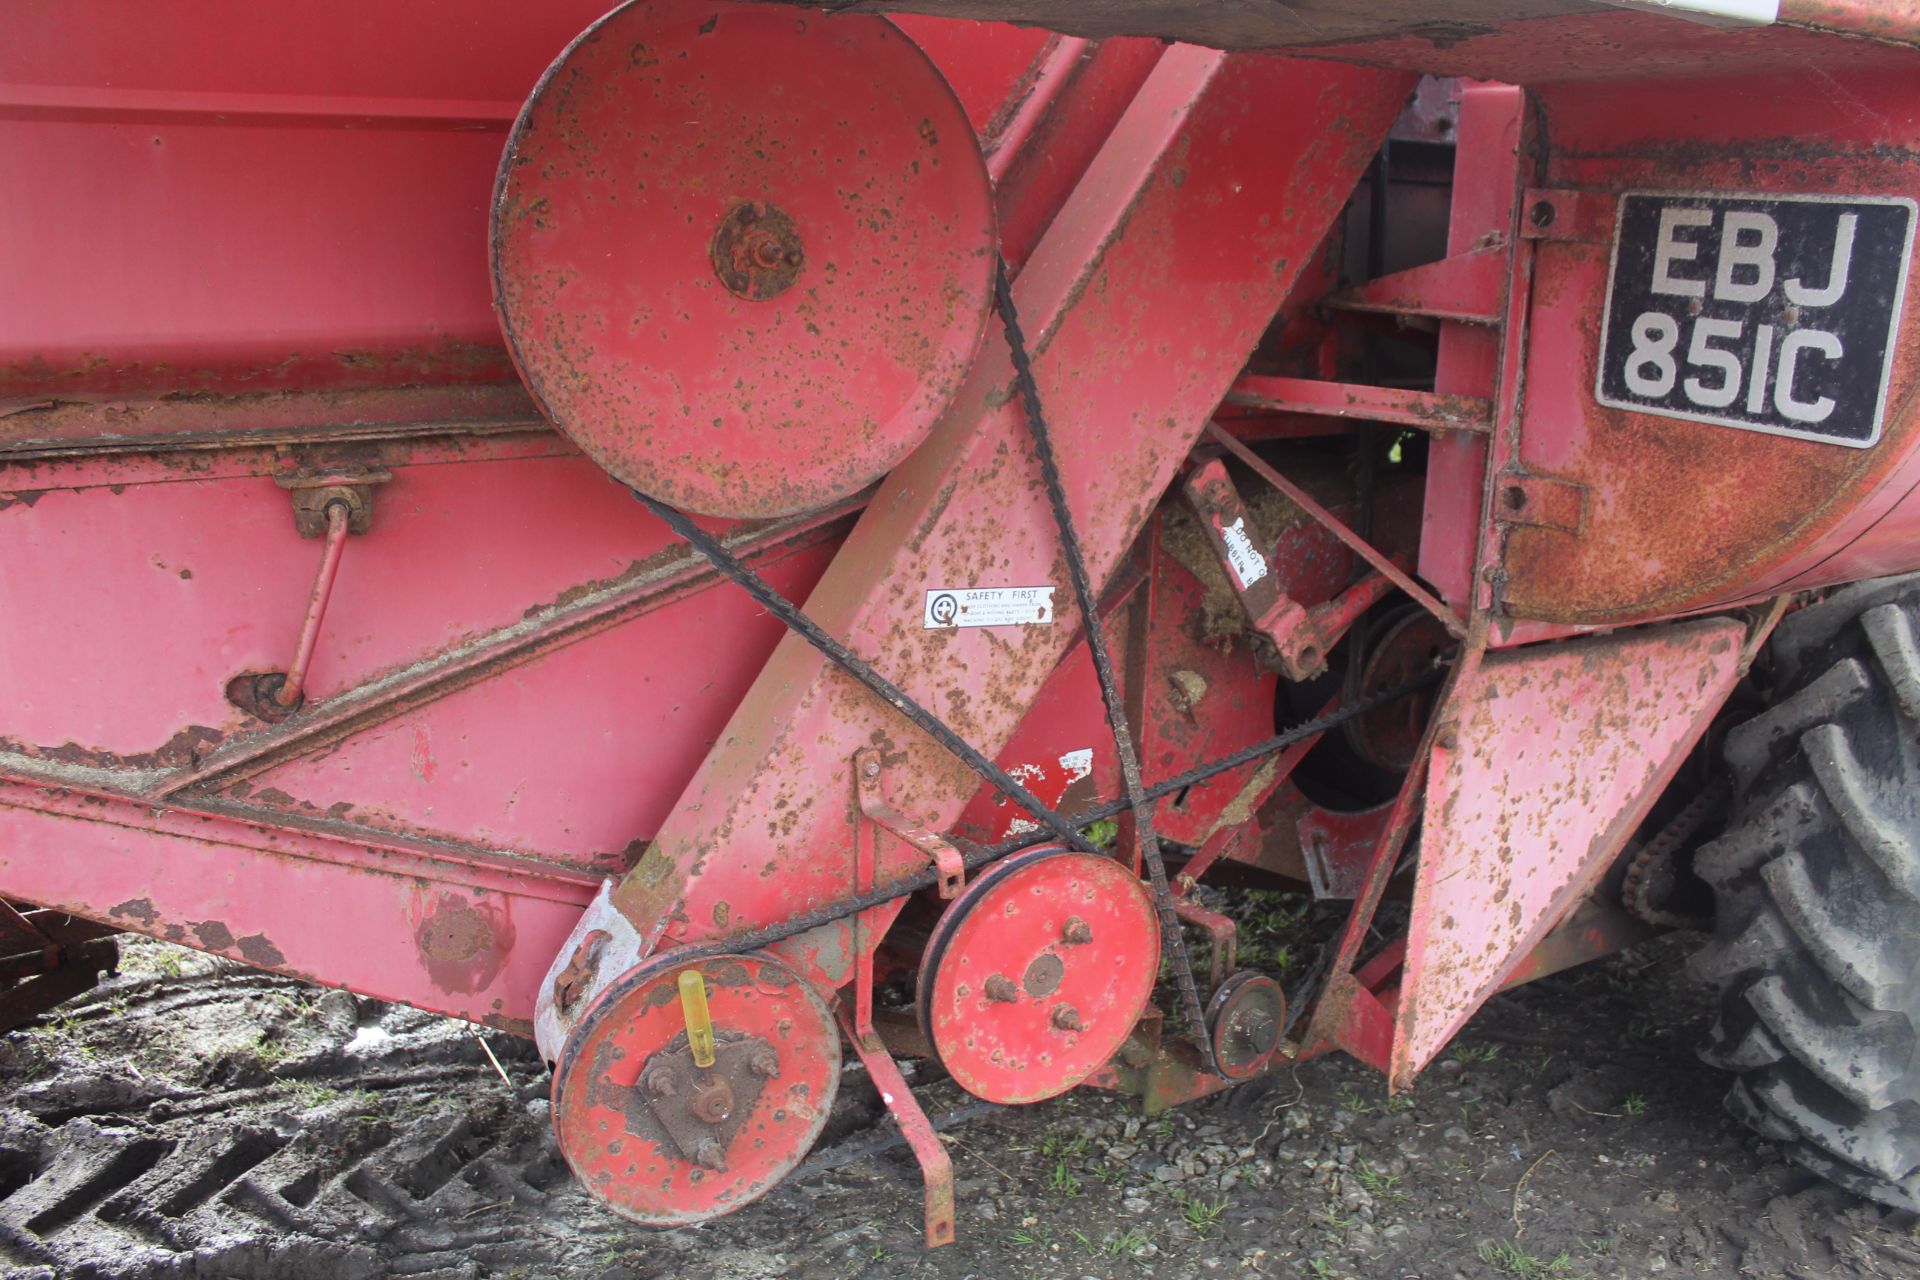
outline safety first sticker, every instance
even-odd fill
[[[1053,622],[1053,586],[981,588],[930,588],[925,591],[923,625],[927,630],[978,627],[1048,625]]]
[[[1856,448],[1870,447],[1880,438],[1914,235],[1915,203],[1910,199],[1863,196],[1763,195],[1629,192],[1621,197],[1595,393],[1602,405]]]

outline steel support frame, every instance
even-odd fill
[[[487,629],[309,701],[286,722],[247,727],[177,766],[90,750],[85,760],[36,746],[0,751],[0,873],[21,896],[267,968],[530,1034],[535,981],[598,881],[578,860],[336,816],[305,805],[237,801],[256,775],[354,748],[351,740],[663,608],[727,587],[713,568],[682,547],[639,561],[618,577],[574,584],[507,625]],[[17,520],[44,494],[260,478],[284,482],[346,459],[369,470],[397,473],[402,491],[414,466],[575,459],[579,451],[540,420],[517,383],[482,382],[450,385],[300,388],[217,396],[101,398],[83,394],[0,402],[0,510],[18,503]],[[1000,149],[1012,168],[1000,207],[1039,238],[1164,50],[1158,42],[1118,40],[1079,61],[1064,54],[1052,60],[1055,101],[1026,112],[1026,142]],[[869,493],[823,511],[731,529],[728,545],[763,569],[797,553],[811,559],[841,540]],[[502,970],[477,982],[470,971],[425,962],[424,951],[444,952],[447,935],[484,970],[512,949]],[[312,933],[312,901],[336,903],[353,918],[329,943]],[[468,916],[450,903],[474,908],[486,928],[457,928]],[[201,872],[223,891],[209,898],[195,887]],[[942,56],[972,58],[957,46]]]
[[[1022,273],[1016,289],[1070,501],[1096,585],[1110,577],[1389,126],[1409,82],[1403,75],[1179,47],[1166,52]],[[1058,548],[1003,348],[996,334],[934,437],[891,475],[806,605],[815,619],[988,755],[1002,747],[1071,638]],[[892,804],[935,829],[949,824],[978,785],[971,773],[792,636],[775,653],[646,855],[607,902],[638,931],[641,952],[724,937],[841,893],[853,849],[853,813],[816,797],[852,795],[842,780],[856,748],[875,746],[900,767]],[[922,624],[923,593],[934,588],[1056,586],[1055,626],[931,630]],[[831,989],[851,978],[847,928],[839,923],[780,945],[781,956],[810,980]],[[569,1026],[544,996],[537,1022],[543,1052],[556,1055]],[[880,851],[880,885],[920,865],[892,848]],[[596,980],[605,983],[636,958],[607,950]],[[1255,113],[1285,126],[1250,131],[1240,123]]]

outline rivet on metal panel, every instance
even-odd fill
[[[1612,193],[1553,189],[1528,189],[1523,196],[1520,232],[1522,239],[1561,241],[1611,242],[1616,202]]]
[[[1578,534],[1585,525],[1588,493],[1586,486],[1552,477],[1508,469],[1499,476],[1496,485],[1497,498],[1494,509],[1495,521],[1508,525],[1525,525]]]

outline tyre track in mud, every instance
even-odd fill
[[[491,1047],[514,1081],[509,1089],[473,1030],[401,1008],[193,959],[179,977],[140,964],[154,952],[134,943],[122,975],[32,1031],[9,1037],[1,1067],[12,1086],[0,1111],[0,1254],[12,1275],[308,1277],[472,1274],[475,1266],[545,1262],[552,1234],[590,1239],[620,1230],[575,1194],[553,1197],[571,1181],[541,1122],[544,1073],[530,1052],[500,1037]]]
[[[459,1023],[238,968],[154,943],[131,941],[120,976],[31,1029],[0,1038],[0,1272],[9,1280],[382,1280],[391,1276],[444,1280],[758,1280],[775,1275],[860,1280],[1058,1280],[1222,1276],[1499,1280],[1513,1276],[1900,1276],[1920,1274],[1915,1220],[1816,1184],[1717,1111],[1719,1079],[1686,1052],[1705,1025],[1706,1003],[1675,993],[1676,958],[1616,962],[1501,998],[1407,1099],[1389,1102],[1365,1067],[1328,1058],[1158,1119],[1143,1120],[1127,1100],[1082,1092],[1030,1108],[984,1108],[945,1083],[915,1082],[928,1113],[946,1121],[961,1198],[959,1246],[920,1251],[918,1174],[862,1076],[849,1070],[824,1144],[790,1181],[730,1218],[677,1231],[638,1228],[606,1213],[574,1184],[549,1135],[546,1072],[529,1045]]]

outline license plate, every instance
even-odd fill
[[[1596,389],[1597,400],[1606,406],[1857,448],[1869,447],[1880,439],[1914,236],[1915,201],[1901,198],[1629,192],[1620,198]]]

